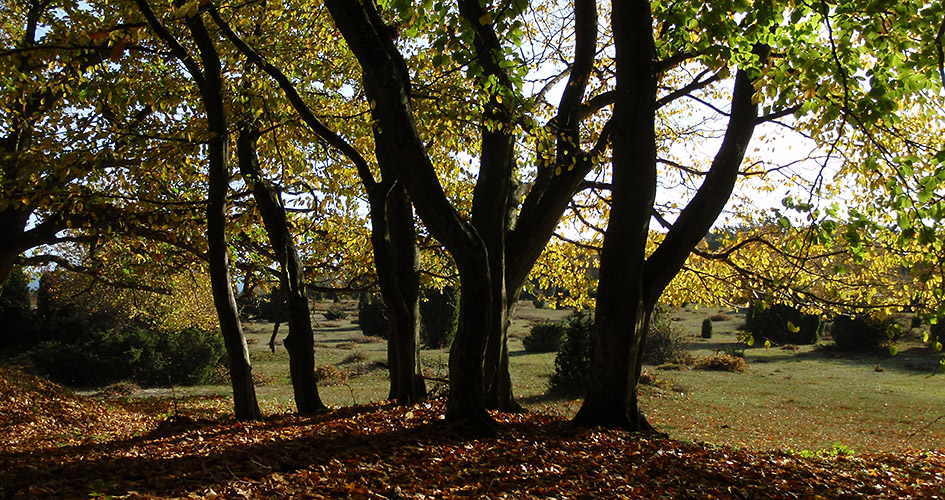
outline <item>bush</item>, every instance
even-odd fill
[[[529,352],[558,352],[562,340],[567,330],[567,326],[560,322],[542,322],[531,327],[527,335],[522,338],[524,349]]]
[[[264,295],[260,295],[251,291],[242,294],[236,299],[242,319],[248,319],[252,318],[274,322],[287,316],[287,312],[280,309],[287,306],[281,303],[282,299],[278,288],[274,288]]]
[[[795,308],[784,304],[776,304],[762,310],[751,308],[746,315],[746,330],[750,332],[756,346],[762,345],[767,341],[773,344],[780,345],[790,344],[797,345],[807,345],[816,343],[823,328],[820,316],[816,315],[804,314]]]
[[[733,355],[724,353],[720,353],[714,356],[706,357],[697,363],[695,368],[714,371],[743,372],[747,370],[747,364],[743,357]]]
[[[702,323],[701,332],[701,337],[704,339],[711,339],[713,326],[711,318],[705,318]]]
[[[890,340],[894,340],[898,336],[894,327],[895,321],[891,318],[881,320],[867,316],[860,316],[854,317],[846,315],[842,315],[834,318],[830,331],[833,340],[838,349],[846,351],[858,351],[877,350],[884,347]]]
[[[0,291],[0,349],[24,346],[32,342],[34,332],[33,328],[34,316],[31,305],[28,279],[20,268],[14,267],[10,272]]]
[[[674,326],[667,313],[660,306],[653,311],[644,351],[644,363],[658,365],[669,363],[684,364],[692,364],[693,358],[685,349],[686,340],[679,330]]]
[[[322,313],[326,320],[331,321],[342,320],[347,318],[347,313],[343,310],[339,308],[331,308],[326,311]]]
[[[550,379],[550,392],[573,395],[582,393],[586,390],[587,378],[591,364],[593,319],[590,315],[582,311],[575,311],[568,318],[565,330],[555,361],[555,370]]]
[[[172,384],[191,385],[209,382],[224,356],[223,340],[218,334],[192,329],[173,331],[152,331],[138,324],[117,329],[104,329],[93,326],[82,332],[79,338],[70,341],[64,340],[47,341],[38,345],[31,356],[36,367],[54,381],[72,385],[97,386],[128,380],[147,385],[161,385]],[[72,325],[83,324],[73,320]]]
[[[389,318],[389,310],[379,295],[373,294],[364,294],[359,298],[358,311],[358,323],[362,332],[365,336],[376,337],[386,339],[390,338],[392,331]]]
[[[338,367],[334,365],[321,365],[315,368],[315,377],[317,381],[327,386],[338,385],[343,385],[347,384],[351,374],[349,371]]]
[[[441,289],[428,288],[421,291],[420,312],[420,334],[422,346],[433,349],[438,349],[450,346],[458,328],[459,312],[459,293],[454,287],[445,287]]]

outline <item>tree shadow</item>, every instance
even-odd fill
[[[186,497],[189,492],[217,489],[234,481],[261,481],[274,473],[287,473],[303,469],[316,470],[327,468],[330,464],[360,462],[371,457],[383,457],[431,444],[462,443],[467,439],[450,424],[436,420],[419,426],[374,433],[359,433],[356,422],[377,410],[377,406],[345,408],[309,418],[287,415],[277,416],[264,423],[241,423],[186,419],[170,420],[147,435],[113,442],[13,453],[0,457],[0,498],[87,498],[91,493],[117,495]]]
[[[927,347],[912,347],[899,351],[895,356],[883,351],[844,351],[830,345],[821,345],[809,351],[796,352],[788,349],[766,354],[764,357],[758,357],[749,362],[755,363],[800,361],[804,360],[862,366],[878,366],[885,370],[910,374],[933,374],[940,373],[940,358],[936,353]],[[746,350],[746,358],[751,356],[757,349]]]

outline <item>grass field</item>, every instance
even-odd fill
[[[913,338],[905,338],[897,355],[842,355],[829,348],[829,342],[793,349],[749,348],[744,355],[749,367],[744,373],[716,372],[676,366],[645,367],[653,382],[641,388],[643,410],[654,425],[674,438],[760,450],[782,449],[803,452],[866,452],[945,448],[945,375],[937,373],[938,356]],[[386,343],[362,335],[356,324],[356,302],[344,302],[347,318],[329,322],[320,314],[332,304],[316,303],[316,363],[326,376],[319,388],[322,399],[330,406],[348,406],[386,399],[388,384],[386,370],[377,363],[386,362]],[[579,400],[555,399],[545,395],[548,377],[554,370],[554,353],[525,353],[520,340],[534,321],[564,319],[569,312],[535,308],[523,301],[515,314],[510,335],[510,359],[515,395],[526,408],[571,417],[581,405]],[[292,411],[292,394],[288,376],[288,357],[280,343],[272,354],[268,347],[272,323],[248,322],[244,325],[257,380],[257,394],[267,412]],[[714,322],[714,335],[709,341],[698,337],[702,320],[721,311],[690,306],[672,312],[673,323],[688,339],[687,350],[699,359],[739,345],[735,332],[745,319],[734,311],[723,311],[732,319]],[[442,350],[422,350],[423,373],[432,379],[445,378],[448,353]],[[176,389],[176,394],[228,394],[227,385]],[[164,396],[168,391],[152,389],[137,393],[142,396]],[[427,385],[435,395],[441,387],[433,379]],[[284,326],[277,339],[281,340],[286,332]]]

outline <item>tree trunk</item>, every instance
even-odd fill
[[[228,141],[225,135],[219,135],[208,141],[208,152],[210,169],[207,213],[207,226],[208,256],[212,294],[229,360],[229,368],[234,399],[235,417],[239,420],[260,420],[261,416],[253,384],[248,348],[242,331],[235,299],[230,278],[225,230],[226,224],[226,196],[228,189],[228,170],[226,166],[228,154]]]
[[[594,333],[594,352],[586,399],[575,418],[576,422],[586,425],[618,426],[637,431],[652,430],[638,408],[636,391],[650,310],[656,299],[644,295],[645,251],[657,180],[656,163],[655,108],[658,72],[649,3],[645,0],[628,0],[612,5],[612,22],[616,51],[616,96],[612,121],[614,127],[612,197],[610,217],[602,248]]]
[[[474,227],[462,218],[445,194],[416,127],[410,102],[410,76],[405,63],[392,38],[393,31],[384,23],[372,2],[361,3],[344,0],[325,0],[336,25],[361,65],[366,97],[372,101],[376,150],[388,155],[418,212],[432,234],[445,245],[457,264],[460,276],[461,296],[459,328],[450,353],[450,394],[447,406],[447,419],[464,422],[475,433],[493,433],[495,422],[485,409],[483,362],[488,324],[491,311],[491,277],[487,246]]]
[[[513,313],[515,309],[518,293],[510,294],[506,293],[501,302],[497,300],[499,296],[494,296],[494,307],[490,321],[489,333],[485,356],[484,369],[486,380],[486,403],[488,408],[506,412],[520,412],[524,410],[514,397],[509,366],[508,331]]]
[[[198,50],[203,70],[189,57],[179,43],[164,27],[153,13],[145,0],[137,0],[139,8],[162,39],[170,45],[198,83],[207,117],[210,136],[207,145],[209,186],[208,190],[207,221],[208,260],[209,264],[212,295],[229,357],[231,381],[234,395],[235,417],[239,420],[259,420],[261,416],[253,385],[251,363],[246,342],[242,330],[229,272],[228,249],[226,234],[226,208],[229,183],[229,168],[230,150],[226,114],[224,107],[221,62],[212,40],[199,15],[188,19],[187,23]]]
[[[290,79],[276,67],[266,61],[238,36],[211,5],[209,12],[226,37],[251,61],[273,77],[305,123],[322,139],[340,151],[354,164],[370,199],[372,223],[372,241],[382,294],[390,309],[393,335],[389,347],[389,364],[391,371],[391,398],[406,403],[425,398],[425,388],[420,374],[418,316],[419,262],[412,208],[403,185],[397,179],[398,168],[396,162],[403,161],[403,157],[380,148],[375,151],[384,177],[384,185],[377,183],[364,157],[340,136],[323,124],[306,104]],[[345,13],[353,22],[367,22],[365,9]],[[377,129],[375,139],[379,145],[385,142]],[[402,71],[406,84],[408,84],[406,71]],[[373,42],[385,42],[374,37]]]
[[[485,252],[454,256],[459,269],[461,286],[460,295],[460,315],[457,333],[449,353],[449,395],[446,418],[461,424],[476,434],[489,435],[495,433],[495,422],[486,410],[484,370],[484,356],[492,313],[492,280],[489,272],[487,256]]]
[[[285,284],[289,332],[283,343],[289,354],[290,371],[297,411],[302,414],[312,414],[327,410],[319,395],[315,375],[314,340],[308,300],[305,294],[303,269],[292,236],[289,232],[285,209],[273,189],[263,175],[256,154],[256,143],[259,133],[253,125],[243,124],[238,139],[238,154],[241,173],[252,189],[272,246],[280,265],[280,282]]]
[[[388,399],[395,400],[400,404],[412,404],[426,398],[426,389],[421,373],[419,350],[419,258],[412,208],[407,193],[392,171],[385,169],[383,182],[375,185],[371,191],[372,244],[374,249],[375,265],[383,299],[390,313],[391,336],[388,347],[388,360],[391,381]]]
[[[709,229],[730,197],[757,119],[757,106],[751,101],[754,90],[752,72],[758,75],[768,56],[769,47],[759,44],[753,48],[755,68],[739,68],[736,75],[729,121],[725,135],[709,171],[695,196],[679,215],[658,248],[647,259],[644,252],[656,185],[656,152],[654,127],[656,87],[658,76],[649,3],[644,0],[630,0],[612,5],[612,22],[616,51],[616,96],[613,118],[613,172],[611,212],[601,257],[594,345],[594,360],[587,397],[574,421],[586,425],[618,426],[638,431],[653,430],[639,410],[636,391],[642,367],[643,350],[652,311],[661,293],[682,267],[687,257]]]

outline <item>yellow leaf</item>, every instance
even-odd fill
[[[800,329],[799,327],[794,325],[792,322],[788,321],[787,325],[787,329],[792,333],[798,333]]]

